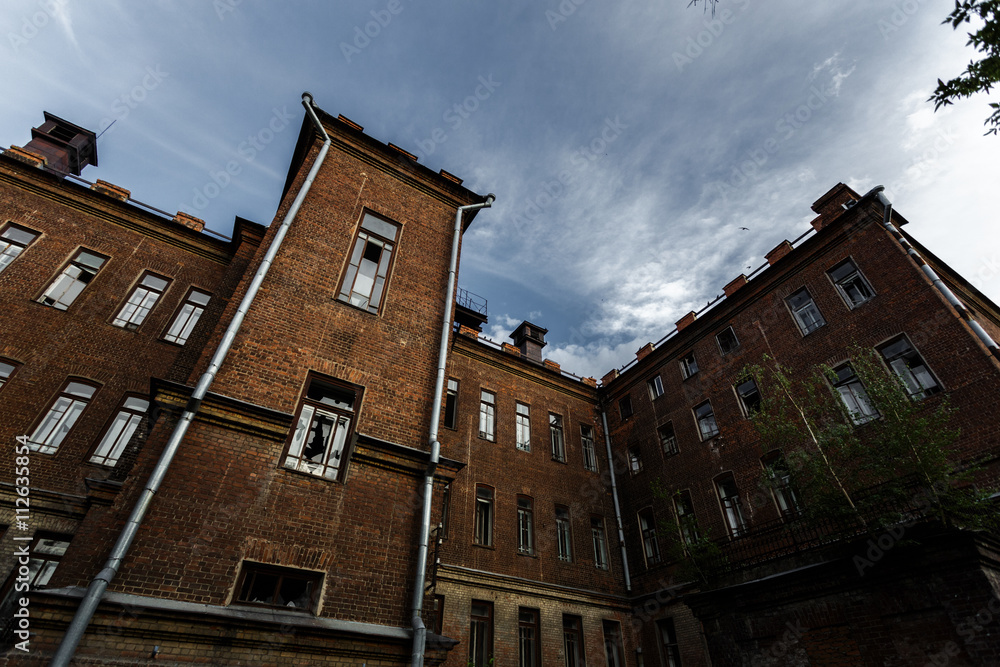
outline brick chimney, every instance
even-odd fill
[[[32,129],[32,138],[23,148],[27,151],[37,154],[43,157],[47,169],[64,174],[80,175],[83,168],[90,164],[98,166],[96,143],[97,138],[94,132],[82,128],[47,112],[43,112],[45,121],[41,126]]]
[[[811,209],[819,215],[810,223],[818,232],[843,213],[846,206],[860,199],[860,195],[844,183],[839,183],[812,204]]]
[[[541,351],[547,344],[544,337],[548,330],[525,321],[509,336],[513,341],[515,346],[519,348],[523,357],[527,359],[541,363],[542,359]]]

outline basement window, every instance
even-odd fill
[[[244,561],[235,602],[309,612],[315,612],[317,606],[322,580],[322,573],[310,571],[266,565]]]
[[[308,380],[306,393],[301,400],[296,427],[291,437],[284,463],[285,468],[332,480],[341,478],[348,456],[348,446],[352,437],[358,391],[317,377],[312,377]]]
[[[399,226],[369,214],[365,213],[355,239],[353,248],[337,299],[375,314],[379,313],[383,300],[386,282],[388,281],[395,247],[399,231]]]

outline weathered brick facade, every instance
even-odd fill
[[[904,333],[944,387],[927,405],[950,399],[962,434],[955,457],[985,461],[980,483],[994,483],[1000,444],[992,416],[1000,383],[997,361],[881,223],[882,207],[850,190],[839,184],[814,204],[813,233],[768,253],[768,268],[732,280],[712,308],[685,316],[664,340],[639,348],[636,361],[596,381],[574,376],[542,356],[545,330],[526,322],[502,345],[480,338],[476,319],[458,307],[450,341],[431,519],[434,527],[423,617],[429,628],[426,664],[518,666],[527,646],[544,665],[910,664],[944,650],[953,664],[991,664],[999,636],[987,623],[967,637],[966,621],[997,600],[996,545],[984,536],[923,530],[925,548],[895,551],[864,577],[852,575],[852,557],[865,542],[829,539],[837,548],[747,562],[718,589],[701,590],[666,556],[673,506],[652,491],[654,482],[687,492],[700,528],[736,555],[749,553],[784,520],[771,494],[759,486],[768,447],[748,424],[736,390],[745,366],[769,355],[795,371],[846,361],[852,344],[871,348]],[[433,173],[396,148],[371,139],[352,121],[319,113],[332,145],[157,493],[133,544],[78,650],[78,664],[399,665],[410,661],[410,619],[440,337],[456,208],[484,201],[449,173]],[[63,120],[48,116],[30,145],[0,156],[0,234],[15,227],[36,235],[0,269],[0,360],[13,370],[0,385],[0,438],[10,453],[24,434],[39,439],[30,455],[30,520],[20,526],[14,469],[0,471],[0,566],[6,595],[16,581],[19,549],[36,537],[70,543],[44,587],[31,593],[31,653],[10,649],[0,663],[44,664],[59,642],[85,586],[101,568],[275,237],[320,150],[321,138],[308,119],[302,126],[281,204],[269,229],[238,218],[232,241],[213,240],[190,214],[160,215],[134,203],[122,186],[101,182],[89,187],[54,171],[74,162],[44,135]],[[91,463],[91,454],[111,429],[127,395],[151,401],[127,445],[108,466]],[[106,259],[64,310],[42,302],[81,248]],[[911,239],[988,332],[1000,334],[996,306]],[[65,436],[40,434],[71,380],[94,390]],[[137,326],[121,326],[121,313],[148,273],[170,282]],[[828,272],[849,257],[867,280],[872,297],[851,307]],[[742,495],[747,527],[730,540],[717,487],[724,475]],[[212,296],[183,345],[166,339],[194,288]],[[805,287],[826,324],[803,335],[787,299]],[[703,438],[694,410],[709,400],[719,432]],[[92,134],[66,123],[81,154],[96,165]],[[735,337],[724,354],[717,336],[729,326]],[[676,441],[665,451],[660,431],[669,424]],[[643,548],[652,527],[660,554]],[[680,364],[693,353],[698,372]]]

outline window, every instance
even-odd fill
[[[563,421],[562,416],[550,413],[549,416],[552,459],[561,462],[566,462],[566,452],[563,427]]]
[[[863,385],[848,363],[834,370],[836,380],[834,387],[839,394],[851,419],[854,424],[862,424],[878,417],[878,413],[870,403]]]
[[[42,304],[48,305],[60,310],[67,310],[87,285],[91,282],[105,262],[106,258],[82,249],[80,249],[69,263],[38,300]]]
[[[762,459],[762,464],[769,479],[771,491],[778,509],[783,516],[794,516],[800,513],[801,509],[798,497],[791,482],[791,472],[786,461],[780,452],[775,452]]]
[[[594,554],[595,567],[603,570],[607,570],[609,566],[606,537],[604,526],[603,518],[595,516],[591,518],[591,526]]]
[[[443,635],[443,619],[444,595],[434,595],[429,608],[425,608],[427,615],[426,626],[431,633]]]
[[[188,293],[174,317],[172,322],[164,336],[164,340],[181,345],[185,344],[210,300],[211,294],[192,288]]]
[[[657,538],[655,518],[653,513],[652,508],[645,508],[638,513],[638,517],[644,555],[647,566],[658,564],[661,560]]]
[[[347,269],[340,290],[338,299],[376,314],[379,312],[391,264],[393,252],[399,229],[397,225],[365,213],[361,223]]]
[[[16,590],[15,583],[26,583],[29,591],[44,588],[51,579],[70,543],[71,537],[67,536],[36,533],[30,547],[27,567],[22,569],[14,568],[3,588],[3,601],[0,605],[0,618],[12,618],[15,595],[23,596],[23,591]]]
[[[874,297],[874,292],[867,281],[857,268],[851,259],[847,259],[836,266],[827,273],[836,286],[838,291],[850,309],[854,309]]]
[[[68,381],[43,418],[29,438],[29,446],[32,450],[45,454],[54,454],[82,413],[97,390],[95,386],[75,381]]]
[[[529,406],[521,403],[516,403],[516,446],[519,450],[531,452],[530,439],[530,423]]]
[[[9,224],[0,235],[0,273],[29,245],[38,237],[38,233],[29,230],[12,224]]]
[[[655,377],[647,381],[647,386],[651,401],[663,395],[664,391],[662,380],[660,375],[656,375]]]
[[[481,396],[479,427],[479,437],[491,441],[495,441],[495,427],[496,421],[495,394],[482,389]]]
[[[332,383],[322,379],[314,377],[307,380],[307,391],[302,399],[296,428],[291,438],[284,464],[286,468],[333,480],[338,479],[346,463],[348,447],[352,433],[358,395],[354,389]]]
[[[677,641],[676,633],[673,619],[667,618],[656,621],[657,633],[662,659],[662,664],[666,667],[681,667],[679,647]]]
[[[90,462],[100,465],[111,466],[115,465],[149,407],[149,401],[136,396],[128,396],[124,400],[112,422],[107,428],[99,444],[90,458]]]
[[[629,469],[631,474],[635,475],[642,471],[643,467],[640,447],[636,444],[628,447]]]
[[[518,531],[517,544],[519,553],[527,555],[534,555],[533,501],[530,497],[524,496],[517,496],[517,519]]]
[[[716,336],[721,353],[724,355],[728,354],[736,350],[740,345],[732,327],[728,327]]]
[[[697,421],[701,438],[704,441],[719,434],[719,431],[710,401],[706,401],[694,408],[694,413]]]
[[[761,405],[761,397],[757,386],[753,378],[748,378],[736,386],[736,391],[739,397],[742,409],[745,416],[750,417],[760,409]]]
[[[483,546],[493,546],[493,528],[494,490],[490,487],[477,485],[474,524],[474,543]]]
[[[596,472],[598,468],[594,437],[594,431],[592,427],[588,425],[581,425],[581,447],[583,454],[583,461],[585,470]]]
[[[565,667],[585,667],[585,658],[582,634],[582,619],[578,616],[572,616],[563,614],[563,635],[564,645]]]
[[[665,455],[670,456],[677,454],[678,450],[677,441],[672,423],[671,421],[657,428],[657,431],[660,444]]]
[[[11,377],[12,377],[18,366],[12,363],[4,361],[0,361],[0,389],[2,389],[8,382]]]
[[[737,537],[746,533],[747,528],[738,491],[733,478],[730,476],[719,480],[716,484],[725,520],[730,536]]]
[[[556,516],[556,532],[558,557],[560,561],[567,562],[572,562],[572,540],[571,523],[569,509],[563,506],[556,506],[555,514]]]
[[[445,428],[455,429],[457,424],[458,391],[459,385],[458,380],[448,378],[447,385],[445,402],[444,423]]]
[[[620,624],[614,621],[603,620],[603,624],[604,641],[607,667],[624,667],[622,641]]]
[[[442,498],[441,513],[439,525],[440,529],[440,537],[444,539],[448,537],[449,522],[450,516],[450,507],[451,493],[450,484],[445,484],[442,494]]]
[[[920,356],[904,335],[878,348],[886,362],[901,380],[910,396],[915,400],[920,400],[930,395],[941,391],[941,387]]]
[[[468,663],[469,667],[491,667],[493,660],[493,603],[485,601],[472,600],[470,615],[469,656]]]
[[[113,325],[132,330],[138,329],[141,324],[160,298],[170,281],[166,279],[146,272],[132,292],[127,301],[113,321]]]
[[[691,352],[680,359],[680,366],[683,379],[687,379],[696,374],[699,370],[695,356],[693,352]]]
[[[684,491],[675,495],[673,501],[680,534],[682,540],[685,545],[689,545],[694,543],[700,539],[691,499],[689,492]]]
[[[535,609],[518,608],[518,667],[538,667],[540,663],[540,644],[539,611]]]
[[[806,335],[825,325],[825,321],[807,289],[803,288],[793,294],[786,299],[790,310],[802,334]]]
[[[619,400],[619,406],[621,418],[623,421],[633,415],[633,411],[631,399],[628,395]]]
[[[315,612],[321,588],[322,575],[318,572],[266,565],[244,561],[242,568],[242,576],[235,602],[311,612]]]

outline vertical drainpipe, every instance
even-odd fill
[[[286,234],[314,180],[327,154],[331,141],[313,109],[311,93],[302,94],[302,103],[324,141],[323,145],[305,181],[284,218],[220,343],[206,371],[199,380],[152,473],[125,526],[119,536],[104,567],[91,582],[51,662],[49,667],[67,667],[108,586],[116,575],[163,480],[186,432],[193,421],[201,403],[228,353],[245,316],[254,300]]]
[[[934,286],[945,298],[989,350],[994,357],[1000,359],[1000,347],[982,327],[967,308],[954,294],[896,227],[891,223],[891,215],[892,205],[883,193],[884,186],[877,186],[874,190],[883,206],[883,226],[921,269]]]
[[[621,514],[617,490],[616,481],[610,435],[606,416],[606,412],[602,409],[601,414],[606,446],[610,476],[613,500],[615,511],[618,535],[621,553],[626,590],[631,593],[631,587],[630,574],[627,555]]]
[[[430,459],[424,475],[422,511],[416,570],[416,580],[414,584],[411,623],[413,630],[413,640],[411,660],[412,667],[422,667],[426,640],[426,628],[421,618],[428,556],[433,495],[433,478],[439,461],[440,445],[438,438],[438,429],[441,416],[449,339],[452,327],[451,311],[453,306],[458,260],[458,253],[463,217],[466,211],[491,207],[496,197],[491,193],[480,203],[458,207],[455,218],[448,279],[442,322],[437,371],[430,423],[429,440],[431,448]]]

